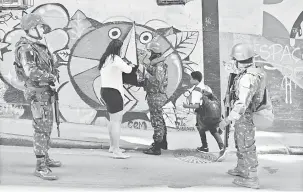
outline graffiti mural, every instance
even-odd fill
[[[100,59],[107,46],[112,39],[119,39],[123,42],[123,55],[132,62],[142,64],[147,52],[145,45],[153,39],[161,44],[164,56],[168,65],[168,99],[164,108],[167,125],[172,128],[178,128],[180,118],[186,117],[189,122],[194,116],[193,112],[188,113],[182,109],[182,105],[186,100],[185,92],[192,88],[189,81],[191,72],[202,68],[199,63],[191,61],[191,55],[198,45],[201,31],[197,30],[185,30],[177,28],[159,19],[150,19],[141,24],[126,17],[113,16],[102,21],[86,16],[85,11],[77,10],[71,15],[67,6],[57,3],[49,3],[39,5],[28,10],[11,11],[12,16],[0,25],[10,26],[0,32],[0,58],[1,62],[0,69],[0,99],[2,116],[12,116],[16,118],[31,118],[29,108],[22,94],[23,86],[15,77],[13,65],[14,54],[14,44],[25,34],[20,28],[19,23],[22,15],[30,13],[40,14],[51,27],[52,31],[46,36],[46,41],[50,49],[57,58],[57,65],[60,72],[59,92],[60,108],[60,115],[63,121],[69,122],[91,124],[102,124],[107,121],[108,116],[106,112],[106,108],[100,96],[100,72],[96,69]],[[125,114],[123,120],[125,127],[145,130],[151,128],[149,121],[148,105],[145,99],[146,94],[143,88],[133,86],[125,84]],[[166,25],[166,27],[155,27],[155,22],[161,26]],[[191,125],[195,125],[192,120]]]
[[[238,33],[220,32],[220,52],[221,60],[224,64],[221,69],[224,73],[221,73],[222,85],[223,89],[226,88],[227,71],[232,72],[235,68],[228,63],[231,47],[237,43],[242,42],[246,42],[252,44],[257,55],[255,58],[256,63],[264,67],[267,72],[268,85],[274,105],[274,112],[276,116],[275,124],[272,128],[273,131],[279,131],[286,129],[296,132],[302,130],[303,120],[303,104],[302,100],[303,96],[303,59],[302,55],[303,47],[302,29],[303,23],[303,12],[296,7],[303,5],[303,1],[273,1],[265,0],[263,8],[263,22],[261,34],[250,34]],[[295,8],[292,12],[287,15],[283,14],[283,6]]]

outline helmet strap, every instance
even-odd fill
[[[27,33],[28,36],[37,40],[42,40],[42,37],[39,32],[37,28],[38,27],[33,28],[35,29],[36,33],[38,36],[34,36],[29,33]]]
[[[246,64],[241,64],[240,62],[241,67],[242,68],[239,68],[239,62],[237,61],[236,60],[236,65],[237,69],[241,69],[243,69],[241,70],[246,69],[252,66],[254,63]]]
[[[160,57],[162,55],[159,53],[155,53],[154,51],[150,50],[151,51],[151,55],[149,59],[150,59],[150,61]]]

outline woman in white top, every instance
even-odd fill
[[[116,39],[111,41],[102,57],[101,57],[98,69],[100,70],[101,76],[101,96],[106,104],[110,119],[108,126],[110,138],[110,147],[109,152],[112,152],[114,158],[120,158],[124,159],[130,157],[130,156],[123,154],[124,150],[119,148],[119,144],[123,111],[124,101],[123,103],[124,90],[123,86],[122,73],[131,73],[134,66],[133,64],[128,65],[120,56],[120,52],[123,42],[117,39]]]

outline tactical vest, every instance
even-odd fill
[[[247,74],[250,74],[256,77],[260,80],[261,83],[259,84],[256,92],[252,98],[252,99],[248,107],[248,111],[249,110],[252,112],[254,112],[256,108],[256,106],[260,105],[261,102],[263,97],[266,84],[264,71],[261,70],[261,68],[256,68],[250,67],[243,72],[237,75],[234,80],[233,84],[230,91],[231,102],[231,106],[233,109],[233,106],[236,100],[238,100],[239,90],[240,81],[243,76]]]
[[[159,93],[166,94],[166,92],[168,84],[168,78],[165,78],[164,80],[157,85],[156,86],[148,82],[148,80],[146,80],[146,84],[145,82],[146,87],[145,89],[147,93],[155,93],[153,94]],[[155,74],[157,69],[157,65],[161,63],[157,63],[157,64],[149,66],[146,70],[151,74],[153,75]],[[167,68],[168,68],[166,64],[164,66],[165,74],[166,77],[167,75]]]
[[[16,75],[19,81],[24,82],[25,87],[31,86],[34,87],[39,87],[39,82],[35,82],[30,79],[26,74],[24,70],[23,66],[20,61],[20,57],[19,52],[22,51],[22,46],[27,46],[26,51],[30,50],[31,51],[33,52],[34,59],[36,63],[37,67],[41,68],[42,70],[48,68],[48,70],[53,71],[52,62],[53,64],[53,59],[50,52],[47,50],[45,50],[34,43],[29,41],[30,40],[23,41],[25,42],[21,42],[22,44],[16,47],[15,52],[15,60],[13,64],[14,64]]]
[[[246,74],[250,74],[258,77],[261,83],[259,84],[256,92],[252,98],[252,100],[249,105],[247,110],[251,112],[254,125],[258,128],[266,129],[272,126],[274,121],[274,117],[273,108],[268,89],[266,87],[266,74],[263,74],[263,71],[259,68],[248,68],[247,70],[240,74],[235,78],[231,93],[233,94],[231,95],[232,101],[232,109],[233,107],[233,103],[238,99],[237,96],[239,94],[238,89],[239,91],[239,83],[241,78]]]

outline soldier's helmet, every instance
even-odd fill
[[[41,16],[37,14],[29,13],[31,14],[24,15],[21,20],[20,24],[22,29],[25,30],[29,30],[36,27],[38,25],[43,25],[49,28],[51,27],[47,24],[45,22],[42,17],[43,16]]]
[[[231,52],[231,57],[232,57],[238,61],[241,61],[246,60],[255,56],[254,50],[253,49],[251,45],[243,43],[239,43],[239,44],[234,45]]]
[[[155,53],[161,53],[162,52],[160,43],[153,41],[152,41],[146,45],[146,49],[149,50],[153,51]]]

